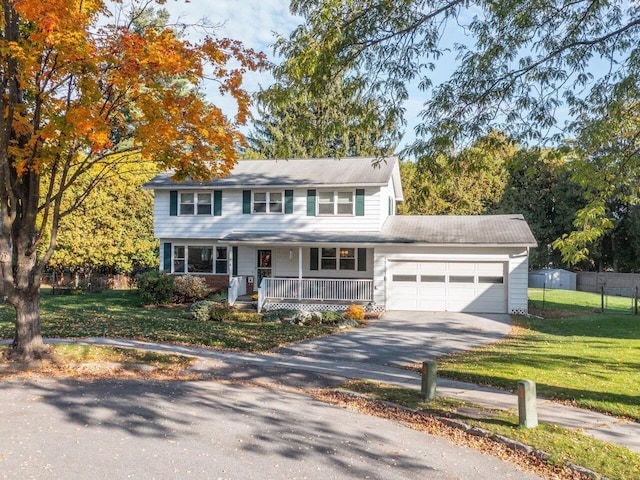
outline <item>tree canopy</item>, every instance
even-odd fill
[[[261,67],[263,56],[243,47],[238,41],[209,35],[198,41],[181,39],[172,28],[135,21],[154,1],[106,2],[99,0],[1,0],[0,47],[0,207],[3,228],[0,237],[0,265],[7,301],[16,308],[16,334],[6,356],[26,360],[46,353],[40,334],[38,293],[42,272],[54,252],[61,220],[76,210],[90,194],[123,163],[152,160],[162,168],[173,168],[176,178],[209,178],[227,173],[237,157],[237,145],[244,140],[238,128],[247,121],[250,96],[241,86],[244,71]],[[231,95],[238,107],[232,118],[200,95],[202,82],[209,79],[218,83],[220,93]],[[174,88],[177,76],[187,83],[186,88]]]
[[[520,0],[505,1],[417,0],[404,1],[292,0],[290,9],[306,21],[278,46],[286,55],[289,68],[308,72],[313,88],[318,89],[326,80],[349,72],[364,79],[370,91],[383,98],[385,107],[392,110],[401,109],[411,83],[416,81],[423,90],[430,90],[418,128],[419,136],[411,151],[419,155],[435,148],[458,147],[497,128],[517,138],[538,140],[564,134],[557,128],[557,112],[564,104],[569,115],[578,118],[591,108],[599,91],[601,98],[622,82],[637,83],[639,60],[637,39],[640,31],[640,5],[625,0],[585,1],[544,0],[536,2]],[[444,63],[454,68],[448,80],[434,84],[434,73]]]

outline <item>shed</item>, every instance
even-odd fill
[[[538,288],[545,288],[571,290],[576,290],[576,281],[577,273],[561,269],[541,269],[539,270],[534,270],[529,272],[528,277],[528,281],[529,287]]]

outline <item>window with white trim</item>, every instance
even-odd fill
[[[354,191],[341,191],[324,192],[320,191],[318,194],[318,215],[354,215]]]
[[[356,248],[343,248],[320,248],[320,266],[321,270],[356,270]]]
[[[173,269],[173,273],[204,274],[210,273],[225,274],[228,272],[228,252],[227,247],[222,247],[191,245],[175,245],[173,248],[173,259],[172,263]]]
[[[283,213],[283,192],[253,192],[253,198],[252,213]]]
[[[179,211],[179,215],[212,215],[212,193],[204,193],[180,192]]]

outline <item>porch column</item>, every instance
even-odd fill
[[[302,248],[303,247],[299,246],[298,253],[298,298],[299,302],[302,298]]]

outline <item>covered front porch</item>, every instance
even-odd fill
[[[344,310],[351,304],[360,304],[374,310],[373,250],[349,245],[285,245],[230,245],[231,260],[232,264],[228,297],[229,304],[234,305],[239,296],[251,295],[258,300],[256,306],[258,311],[280,308],[303,310]]]

